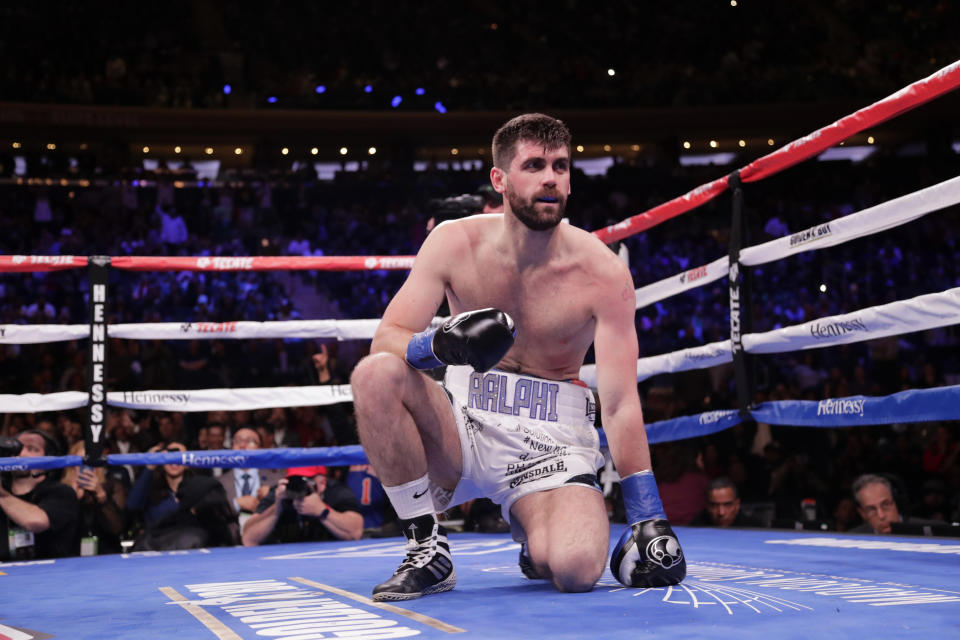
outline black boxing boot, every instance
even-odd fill
[[[407,539],[406,547],[407,555],[391,578],[374,588],[372,599],[376,601],[398,601],[412,599],[453,589],[456,583],[456,575],[451,558],[446,529],[437,523],[434,515],[426,515],[409,520],[401,520],[401,527]]]
[[[526,542],[522,542],[519,555],[518,564],[524,576],[531,580],[544,579],[539,573],[534,565],[530,556],[528,547]]]

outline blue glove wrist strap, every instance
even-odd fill
[[[663,508],[654,476],[652,470],[647,470],[632,474],[621,480],[621,486],[628,525],[652,519],[667,519]]]
[[[424,331],[413,335],[408,344],[405,358],[408,364],[417,369],[432,369],[442,366],[444,363],[437,358],[432,349],[432,339],[437,330],[428,328]]]

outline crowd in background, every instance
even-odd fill
[[[425,236],[429,199],[472,190],[484,181],[481,171],[426,174],[409,183],[367,176],[376,187],[360,196],[363,174],[327,183],[299,175],[229,187],[173,188],[158,174],[160,186],[91,188],[0,186],[0,250],[7,254],[238,255],[413,254]],[[748,510],[756,508],[766,525],[814,517],[842,531],[859,523],[848,488],[859,473],[886,472],[899,477],[905,510],[941,520],[957,520],[960,479],[956,422],[813,430],[748,423],[710,437],[653,446],[654,461],[668,514],[682,525],[705,507],[705,489],[712,478],[731,477]],[[805,253],[755,269],[754,331],[761,331],[960,286],[957,207],[950,208],[899,228],[831,249]],[[319,300],[331,318],[377,318],[405,276],[402,272],[306,273],[125,273],[113,271],[109,322],[272,320],[305,317],[302,310]],[[113,390],[179,389],[316,384],[315,356],[329,357],[327,384],[344,383],[367,344],[324,344],[311,340],[111,340],[109,382]],[[957,328],[952,327],[833,348],[757,358],[755,400],[814,399],[860,394],[883,395],[906,389],[958,384]],[[885,156],[862,163],[806,163],[774,186],[750,185],[745,196],[751,245],[843,216],[956,175],[957,158]],[[576,176],[577,193],[569,208],[571,222],[590,229],[622,219],[653,203],[662,191],[683,192],[710,178],[716,168],[649,168],[623,164],[598,177]],[[714,203],[686,216],[683,224],[665,224],[624,241],[635,283],[641,286],[709,262],[726,253],[728,212],[722,203]],[[642,355],[654,355],[725,338],[728,329],[727,292],[722,281],[638,310],[637,321]],[[51,324],[87,321],[87,284],[84,271],[1,275],[3,324]],[[0,347],[0,386],[7,394],[86,389],[87,353],[83,341]],[[640,386],[647,422],[736,405],[730,367],[713,368],[647,379]],[[302,447],[357,443],[349,408],[307,407],[232,414],[228,429],[250,424],[291,433]],[[140,444],[131,450],[148,451],[163,420],[177,422],[185,447],[196,448],[206,414],[124,413]],[[45,423],[66,450],[82,438],[80,411],[55,415],[5,414],[4,436]],[[91,233],[94,217],[121,232],[104,235]]]
[[[713,3],[693,13],[684,6],[603,5],[567,0],[548,13],[490,3],[393,5],[341,3],[146,3],[135,13],[119,2],[104,2],[96,13],[82,2],[0,6],[0,56],[30,64],[3,64],[0,91],[3,101],[193,108],[385,109],[395,95],[401,109],[480,109],[668,107],[830,100],[873,101],[944,66],[956,57],[957,8],[942,0],[897,3]],[[196,185],[196,174],[122,166],[91,151],[78,154],[72,170],[65,154],[28,154],[26,176],[55,179],[48,186],[14,184],[10,150],[0,157],[0,254],[206,256],[415,254],[427,233],[433,199],[474,192],[489,181],[483,169],[392,173],[375,167],[321,181],[310,169],[261,171]],[[750,423],[714,435],[653,446],[654,465],[667,513],[676,525],[702,521],[711,482],[730,482],[753,515],[764,525],[807,520],[844,532],[860,523],[851,485],[861,473],[890,474],[902,512],[938,521],[960,521],[960,430],[956,421],[821,430]],[[954,206],[900,227],[825,250],[804,253],[750,270],[754,288],[750,330],[760,332],[960,286],[960,208]],[[405,272],[125,272],[111,270],[109,323],[378,318],[405,277]],[[114,390],[187,389],[317,384],[319,359],[324,362],[321,384],[343,384],[370,344],[272,338],[268,340],[110,340],[108,386]],[[932,136],[916,149],[884,147],[862,163],[809,161],[779,176],[744,187],[749,246],[809,228],[959,175],[960,159],[947,138]],[[755,358],[755,401],[891,394],[900,390],[960,384],[960,330],[955,326],[830,348]],[[229,447],[237,430],[256,430],[262,447],[347,445],[358,442],[349,404],[224,414],[111,411],[107,423],[110,452],[145,452],[160,446],[208,450]],[[569,221],[590,231],[626,219],[716,178],[730,167],[678,165],[673,159],[652,163],[619,161],[598,177],[575,170]],[[637,288],[708,263],[729,251],[730,199],[726,197],[621,242]],[[729,300],[725,279],[637,310],[641,357],[727,339],[729,332]],[[47,273],[0,274],[0,325],[87,323],[90,287],[83,269]],[[0,345],[0,394],[46,393],[88,389],[86,341]],[[648,379],[639,385],[647,422],[736,406],[732,368],[723,366]],[[102,552],[145,534],[147,510],[121,505],[146,471],[131,467],[96,476],[66,471],[64,478],[80,494],[83,485],[120,509],[97,520],[117,536]],[[1,437],[38,429],[56,441],[60,452],[77,451],[85,416],[81,411],[2,415]],[[374,48],[361,36],[372,23],[393,25]],[[219,532],[217,540],[237,543],[236,532]],[[184,501],[199,505],[201,485]],[[623,517],[615,495],[610,515]],[[348,469],[330,472],[346,483]]]
[[[0,57],[23,62],[7,66],[0,83],[3,100],[187,108],[256,108],[387,109],[398,95],[401,109],[432,109],[438,101],[450,110],[516,109],[538,103],[557,108],[640,107],[806,101],[824,98],[873,100],[937,70],[956,59],[955,36],[960,18],[957,8],[944,0],[876,4],[859,0],[825,3],[706,3],[693,10],[682,5],[598,4],[579,0],[566,0],[545,10],[486,2],[421,4],[417,5],[295,2],[145,3],[135,15],[121,2],[102,2],[91,12],[86,3],[41,1],[28,6],[9,2],[0,8]]]

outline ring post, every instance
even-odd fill
[[[106,460],[103,454],[104,430],[106,414],[107,376],[107,317],[110,256],[91,256],[88,262],[90,331],[88,361],[88,419],[84,432],[85,454],[84,463],[91,466],[105,466]]]
[[[729,251],[729,271],[730,335],[739,413],[744,420],[752,419],[750,413],[753,397],[753,379],[750,358],[743,349],[742,336],[752,332],[751,281],[749,267],[740,264],[740,251],[747,241],[746,225],[743,219],[743,192],[740,172],[736,171],[729,175],[729,183],[732,194],[732,214]]]

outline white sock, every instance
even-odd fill
[[[400,519],[409,520],[419,516],[436,514],[428,476],[426,474],[420,478],[404,484],[392,487],[384,486],[384,489]]]

